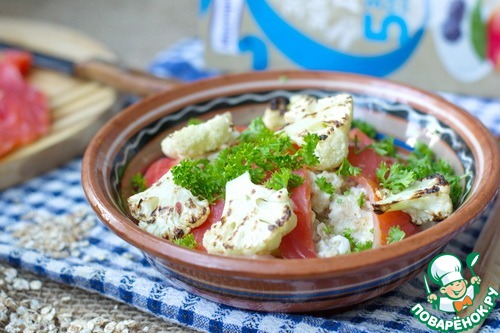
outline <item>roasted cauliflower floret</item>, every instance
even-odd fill
[[[317,145],[315,150],[315,154],[319,160],[319,164],[315,166],[316,169],[321,170],[332,170],[332,169],[340,166],[348,154],[349,140],[347,134],[342,131],[334,131],[325,139],[320,140]],[[324,137],[320,135],[320,139]]]
[[[170,170],[149,188],[128,198],[128,205],[132,216],[139,221],[139,227],[156,236],[170,240],[180,238],[189,233],[193,227],[194,228],[202,224],[207,218],[210,212],[208,200],[201,200],[194,196],[189,190],[175,184]]]
[[[242,175],[226,184],[226,198],[221,220],[213,225],[204,235],[203,244],[208,253],[231,255],[259,255],[268,254],[277,249],[283,236],[290,232],[296,226],[297,218],[293,211],[293,204],[285,188],[277,191],[269,189],[252,183],[248,171]]]
[[[264,114],[262,119],[265,126],[269,129],[274,131],[279,129],[285,125],[284,115],[287,110],[287,106],[288,102],[286,98],[275,98],[270,101],[269,106],[265,109]]]
[[[450,185],[442,175],[437,174],[432,176],[424,178],[415,182],[406,189],[398,193],[389,195],[373,204],[374,213],[381,214],[388,211],[402,210],[410,215],[414,224],[419,225],[429,222],[437,222],[441,221],[450,215],[453,209],[452,202],[450,196]]]
[[[221,148],[225,145],[231,144],[237,137],[238,133],[234,128],[231,113],[227,112],[223,114],[218,115],[203,123],[196,125],[187,126],[170,134],[162,140],[161,145],[162,152],[168,157],[182,159],[187,157],[192,158],[196,158],[217,150]]]
[[[289,106],[289,111],[285,113],[284,118],[287,123],[282,129],[291,139],[295,143],[301,146],[304,144],[304,138],[308,133],[317,134],[320,138],[315,150],[315,155],[319,158],[319,163],[315,168],[319,170],[330,170],[339,166],[347,155],[349,142],[348,135],[351,126],[353,114],[353,101],[352,96],[345,94],[341,94],[335,96],[322,98],[314,101],[302,97],[296,102],[292,99]]]
[[[287,123],[291,123],[297,120],[304,118],[306,115],[314,113],[316,108],[317,102],[317,98],[309,95],[293,95],[290,99],[288,106],[287,111],[284,115],[284,121]]]

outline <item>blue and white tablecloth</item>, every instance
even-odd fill
[[[99,293],[116,300],[127,303],[169,321],[207,332],[394,332],[398,331],[419,332],[429,332],[428,328],[410,315],[410,308],[417,303],[427,304],[422,275],[391,292],[347,311],[333,314],[294,314],[264,313],[241,310],[215,303],[165,284],[161,275],[146,262],[140,252],[117,237],[99,222],[86,201],[80,182],[81,158],[76,158],[65,165],[46,174],[0,192],[0,260],[56,281]],[[28,217],[29,213],[47,214],[56,218],[79,211],[87,213],[92,221],[81,245],[71,256],[60,258],[23,247],[12,234],[12,230],[23,224],[37,223]],[[216,74],[205,70],[201,61],[202,46],[197,40],[186,40],[154,60],[150,70],[155,73],[188,81]],[[496,135],[500,135],[500,99],[481,99],[444,93],[446,98],[468,110],[484,122]],[[485,221],[481,221],[451,241],[445,251],[453,253],[464,259],[471,250]],[[498,303],[496,308],[487,318],[482,328],[483,332],[500,331],[500,307]],[[435,313],[438,317],[444,314]],[[430,305],[427,309],[431,313]]]

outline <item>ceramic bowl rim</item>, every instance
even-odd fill
[[[132,105],[106,123],[93,138],[86,151],[82,163],[82,184],[88,201],[103,223],[122,239],[150,255],[159,259],[194,269],[208,269],[215,273],[264,278],[285,278],[294,279],[303,278],[305,273],[309,277],[341,276],[343,273],[355,270],[370,270],[419,252],[427,252],[444,245],[453,237],[480,216],[494,198],[498,190],[499,177],[499,161],[498,150],[494,137],[479,120],[466,111],[435,94],[404,84],[394,82],[389,80],[353,74],[318,71],[284,70],[271,70],[273,71],[229,74],[181,85],[138,102]],[[103,147],[117,127],[126,126],[128,118],[180,97],[189,95],[191,91],[201,91],[216,87],[226,87],[230,90],[237,82],[246,83],[258,80],[283,80],[283,90],[311,79],[318,81],[326,80],[346,85],[350,88],[364,89],[361,93],[374,94],[378,97],[401,101],[435,116],[456,130],[471,149],[476,165],[476,176],[469,197],[453,215],[433,227],[431,232],[425,230],[399,243],[391,244],[365,252],[348,254],[350,260],[345,260],[346,256],[308,259],[289,259],[285,260],[261,258],[249,258],[213,255],[181,247],[152,235],[140,229],[107,200],[107,196],[101,185],[105,181],[103,173],[99,173],[95,166],[103,163],[102,170],[106,170],[112,163],[103,160]],[[453,112],[454,117],[447,117],[442,111]],[[480,137],[473,133],[484,133]]]

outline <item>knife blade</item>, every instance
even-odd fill
[[[28,52],[32,55],[33,59],[33,65],[37,67],[53,70],[69,75],[74,75],[75,65],[72,61],[67,60],[52,56],[47,54],[43,54],[33,50],[28,50],[24,48],[11,45],[0,41],[0,51],[16,49]]]
[[[430,295],[432,293],[429,286],[425,273],[424,274],[424,283],[427,296],[428,295]]]
[[[100,82],[113,87],[121,91],[130,93],[142,97],[151,95],[172,88],[180,83],[179,81],[160,78],[140,70],[119,66],[118,64],[96,59],[79,62],[35,50],[29,48],[0,41],[0,51],[9,50],[19,50],[27,52],[31,54],[33,58],[33,66],[56,71],[67,75]]]

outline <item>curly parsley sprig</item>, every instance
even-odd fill
[[[333,195],[335,191],[335,189],[333,185],[324,177],[317,177],[315,180],[316,185],[320,188],[319,189],[326,193],[330,195]]]
[[[194,234],[190,233],[181,238],[174,239],[172,240],[175,244],[191,249],[193,249],[198,245],[194,237]]]
[[[343,231],[343,236],[348,239],[349,242],[351,246],[351,251],[354,252],[359,252],[370,249],[374,246],[372,241],[363,242],[365,243],[360,242],[356,242],[352,236],[352,234],[353,230],[350,228],[348,228]]]
[[[460,200],[462,193],[461,177],[457,175],[449,163],[442,159],[437,159],[433,151],[425,144],[421,142],[417,142],[412,152],[407,160],[409,165],[416,173],[418,179],[423,178],[437,173],[443,176],[450,184],[450,196],[454,205],[456,206]]]
[[[305,144],[301,147],[295,146],[289,137],[283,133],[276,133],[265,127],[261,117],[254,119],[245,131],[238,137],[237,144],[222,150],[212,162],[206,159],[191,160],[187,158],[171,169],[175,183],[188,189],[195,195],[206,199],[211,202],[223,197],[226,183],[248,171],[252,180],[256,184],[262,184],[270,188],[279,189],[286,187],[290,189],[300,185],[304,179],[291,171],[303,168],[304,165],[313,166],[319,163],[318,159],[314,152],[316,146],[320,139],[317,134],[307,134],[304,138]]]
[[[147,185],[146,181],[144,177],[141,173],[138,173],[131,177],[130,182],[131,186],[131,190],[133,194],[141,192],[147,189]]]
[[[387,244],[390,244],[398,242],[405,238],[406,234],[400,227],[399,225],[395,226],[391,226],[388,232],[386,239]]]
[[[339,168],[335,171],[338,175],[345,176],[355,176],[360,174],[361,172],[361,168],[352,166],[349,161],[345,157],[342,163]]]
[[[383,161],[375,172],[381,185],[385,188],[395,193],[399,192],[405,189],[415,181],[436,174],[442,175],[450,184],[450,196],[454,205],[458,205],[462,191],[462,187],[460,183],[461,177],[457,176],[455,172],[448,162],[441,159],[436,159],[434,154],[428,146],[421,142],[417,142],[412,152],[400,163],[393,163],[390,167]]]
[[[387,166],[386,162],[381,162],[378,169],[376,171],[376,175],[381,185],[385,188],[395,193],[399,192],[405,189],[417,179],[415,172],[404,165],[399,163],[395,163],[389,166]]]

